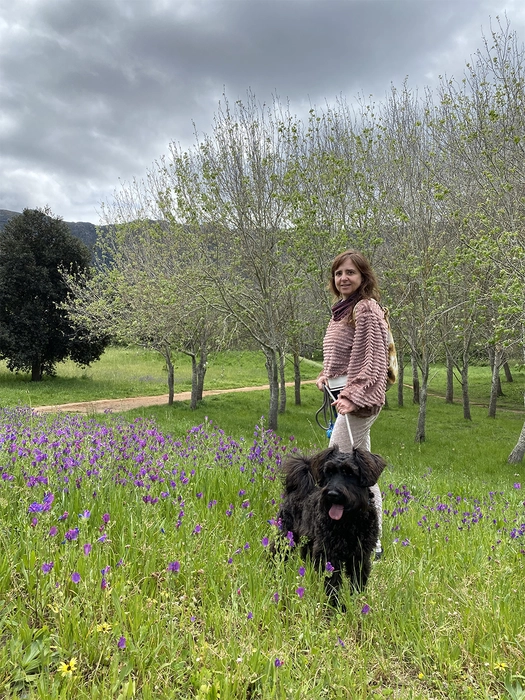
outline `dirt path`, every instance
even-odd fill
[[[114,399],[104,399],[87,402],[82,402],[34,407],[33,410],[38,413],[48,413],[67,412],[87,414],[98,413],[103,413],[107,411],[120,412],[148,406],[168,405],[168,394],[154,396],[148,396]],[[210,396],[228,393],[266,390],[270,388],[268,385],[250,387],[212,390],[204,391],[202,396]],[[189,401],[191,397],[191,392],[185,391],[174,395],[174,401]],[[303,384],[314,383],[316,380],[307,380],[300,383]],[[286,387],[294,387],[294,382],[287,382]]]

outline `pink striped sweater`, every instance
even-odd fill
[[[385,402],[388,361],[388,329],[381,306],[374,299],[361,299],[354,308],[355,327],[348,324],[348,316],[339,321],[330,320],[323,343],[323,374],[329,378],[348,374],[348,382],[340,394],[354,403],[358,408],[357,414],[370,415],[377,414]]]

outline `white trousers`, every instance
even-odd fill
[[[371,452],[370,429],[379,414],[365,418],[347,414],[354,441],[354,446]],[[346,417],[338,414],[330,439],[329,446],[337,445],[342,452],[352,452],[352,446],[346,422]],[[376,482],[370,489],[374,497],[374,504],[378,515],[379,533],[379,538],[376,546],[376,550],[381,550],[382,516],[383,511],[382,506],[382,499],[381,490]]]

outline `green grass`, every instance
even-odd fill
[[[423,700],[523,700],[525,660],[525,466],[505,462],[523,424],[523,375],[516,371],[513,385],[504,385],[506,408],[489,420],[485,406],[473,405],[473,421],[464,421],[460,404],[446,405],[442,398],[444,372],[436,367],[429,400],[426,443],[414,443],[418,409],[406,394],[404,409],[396,406],[394,389],[389,394],[389,403],[372,428],[372,447],[389,461],[380,483],[384,494],[383,561],[375,566],[365,593],[345,596],[346,612],[331,609],[326,600],[321,573],[293,556],[286,561],[270,559],[262,539],[271,536],[281,488],[276,476],[278,458],[295,447],[308,451],[326,445],[326,437],[313,418],[321,395],[311,384],[303,387],[301,407],[294,406],[292,391],[276,437],[255,427],[267,410],[268,394],[263,391],[208,397],[194,413],[185,402],[112,416],[34,415],[6,408],[0,418],[0,698],[14,698],[184,698],[233,700],[329,698]],[[490,376],[486,368],[473,369],[473,403],[486,404]],[[247,370],[231,358],[234,371],[254,375],[256,355],[243,355]],[[49,510],[29,512],[32,503],[43,503],[46,492],[55,494]],[[75,385],[98,380],[94,378],[71,380],[76,401]],[[70,674],[66,664],[74,657],[78,663]],[[222,362],[223,379],[228,382],[228,363]],[[78,535],[68,540],[65,536],[77,527]],[[41,567],[54,562],[47,575]],[[179,571],[168,570],[177,561]]]
[[[0,362],[0,397],[4,406],[29,405],[34,406],[49,405],[106,399],[114,399],[146,395],[153,396],[167,394],[167,373],[164,360],[158,353],[137,348],[110,347],[106,350],[101,359],[90,367],[83,369],[69,361],[56,365],[57,376],[44,378],[42,382],[31,382],[29,373],[9,373],[4,362]],[[209,359],[205,382],[205,389],[219,389],[268,384],[263,353],[254,351],[236,352],[213,353]],[[183,354],[177,354],[174,359],[175,375],[175,393],[191,390],[191,362],[189,357]],[[316,377],[320,369],[318,364],[304,361],[302,366],[305,379]],[[290,382],[293,378],[292,365],[288,362],[286,368],[286,379]]]

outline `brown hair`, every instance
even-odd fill
[[[350,249],[343,252],[336,256],[331,267],[331,276],[329,284],[329,288],[335,298],[339,298],[339,293],[335,285],[335,272],[347,258],[350,258],[364,279],[358,291],[361,298],[371,298],[380,301],[380,294],[378,280],[367,258],[361,253],[355,250]]]

